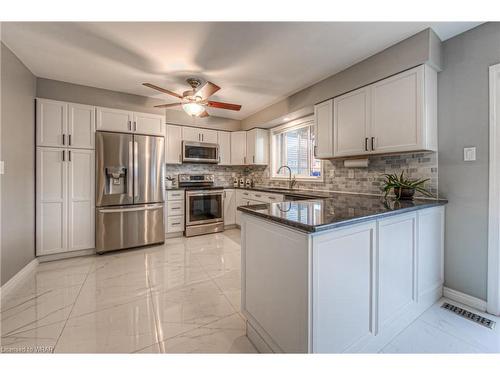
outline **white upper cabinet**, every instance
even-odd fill
[[[315,144],[314,153],[316,158],[326,158],[333,157],[332,132],[333,100],[328,100],[328,101],[315,105],[314,109],[315,127]]]
[[[69,103],[68,106],[68,142],[66,143],[69,147],[87,149],[94,149],[95,135],[95,107],[93,106]]]
[[[247,131],[238,131],[236,132],[231,132],[231,165],[246,165],[246,151],[247,141],[246,143]]]
[[[124,110],[108,108],[98,107],[97,110],[97,130],[105,131],[120,132],[132,132],[133,130],[132,124],[133,118],[133,112]]]
[[[333,99],[333,154],[336,156],[345,156],[362,154],[369,151],[369,140],[367,136],[370,132],[369,115],[369,109],[370,101],[369,88],[362,88]]]
[[[316,138],[316,156],[320,158],[356,156],[417,151],[437,151],[437,72],[424,64],[362,88],[334,98],[332,111],[328,106],[331,101],[324,102],[315,106]],[[334,141],[331,154],[329,147],[330,138]],[[329,129],[333,130],[333,134],[329,134]]]
[[[253,129],[248,131],[246,135],[246,164],[263,165],[267,165],[269,158],[269,131],[264,129]]]
[[[165,155],[165,162],[168,164],[182,164],[182,135],[183,129],[181,126],[171,125],[170,124],[166,126],[166,137],[165,148],[166,146]]]
[[[109,108],[97,107],[97,130],[116,132],[133,133],[151,135],[164,136],[165,132],[165,120],[163,115],[135,112],[125,110]]]
[[[160,115],[134,112],[133,118],[134,132],[139,134],[154,135],[163,136],[165,132],[165,121],[164,116]]]
[[[183,127],[183,141],[197,142],[212,143],[217,143],[218,136],[217,131],[208,129],[197,128],[193,127]]]
[[[36,120],[37,146],[52,147],[67,147],[89,149],[94,149],[95,127],[95,106],[56,101],[45,99],[37,99],[37,113]]]
[[[231,134],[230,132],[222,131],[218,131],[218,140],[217,142],[219,146],[219,164],[222,165],[230,165],[231,163]]]
[[[63,147],[67,146],[68,121],[67,112],[67,103],[44,99],[36,99],[36,123],[37,127],[36,131],[37,137],[37,146],[59,147]]]

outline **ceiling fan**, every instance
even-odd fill
[[[182,106],[183,110],[189,115],[195,117],[208,117],[209,115],[205,108],[210,107],[238,111],[241,109],[241,105],[208,100],[208,98],[220,89],[220,87],[208,81],[201,87],[201,80],[194,78],[189,78],[185,81],[191,86],[191,90],[184,91],[182,95],[180,95],[172,91],[160,87],[150,83],[143,83],[143,85],[161,92],[181,99],[181,102],[158,105],[154,107],[161,108],[168,108],[178,106]]]

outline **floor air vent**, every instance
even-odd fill
[[[477,323],[488,328],[492,329],[496,323],[489,319],[482,316],[461,308],[457,306],[447,303],[443,303],[442,308],[450,311],[460,316]]]

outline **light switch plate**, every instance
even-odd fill
[[[4,161],[0,161],[0,175],[3,175],[5,170],[4,169]]]
[[[348,178],[353,179],[355,178],[355,174],[354,170],[350,169],[349,171],[348,169]]]
[[[469,148],[464,148],[464,161],[475,161],[476,159],[476,147],[467,147]]]

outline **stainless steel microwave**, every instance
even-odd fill
[[[219,148],[217,144],[211,143],[194,142],[188,141],[183,141],[183,163],[210,163],[217,164],[219,161]]]

